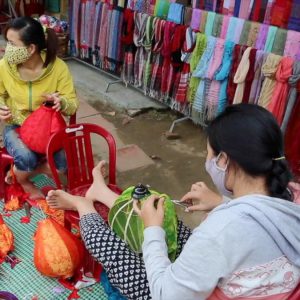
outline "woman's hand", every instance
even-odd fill
[[[143,221],[145,229],[146,228],[152,226],[158,226],[162,227],[163,223],[164,215],[164,199],[165,198],[154,195],[152,195],[142,203],[142,207],[140,209],[139,204],[140,204],[138,200],[134,200],[133,205],[133,207],[136,213],[140,216]]]
[[[6,106],[0,106],[0,120],[5,121],[11,118],[12,116],[12,115],[8,107]]]
[[[53,94],[48,94],[44,95],[45,100],[51,102],[53,102],[52,110],[53,109],[57,111],[60,111],[61,109],[61,100],[59,96],[59,93],[51,93]]]
[[[223,197],[219,194],[209,189],[204,182],[198,182],[194,184],[193,184],[190,191],[182,197],[181,201],[190,204],[187,208],[187,211],[208,211],[213,209],[223,202],[222,198]]]

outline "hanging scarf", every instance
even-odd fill
[[[292,75],[293,65],[294,62],[292,58],[284,57],[280,62],[276,73],[276,77],[277,83],[276,83],[270,104],[268,106],[268,110],[273,113],[280,126],[283,119],[288,98],[289,87],[288,82],[290,76]]]
[[[260,23],[252,22],[251,23],[250,29],[247,42],[247,46],[251,47],[255,47],[255,46],[257,39],[258,34],[260,29]]]
[[[224,48],[225,40],[221,39],[217,39],[213,55],[211,60],[212,62],[209,67],[206,76],[206,83],[208,92],[207,93],[207,99],[205,104],[206,106],[207,116],[207,120],[209,121],[215,118],[217,114],[218,108],[218,103],[220,87],[220,81],[213,80],[215,75],[217,71],[220,67],[221,66],[224,52]]]
[[[100,65],[101,68],[105,68],[105,58],[107,53],[108,29],[109,31],[108,24],[110,23],[111,13],[111,9],[110,9],[108,4],[104,3],[102,9],[101,21],[99,39],[100,43],[98,42],[101,46],[100,47],[99,53]]]
[[[197,66],[201,58],[204,51],[205,51],[206,45],[207,44],[206,37],[204,34],[198,33],[196,35],[196,44],[190,60],[190,72],[193,73]],[[195,98],[197,88],[201,80],[197,77],[191,77],[190,80],[189,84],[187,100],[191,103],[193,103]]]
[[[262,67],[262,71],[265,78],[263,84],[261,91],[260,96],[258,100],[258,104],[263,107],[268,107],[271,100],[274,89],[276,84],[275,75],[279,64],[282,57],[271,53],[268,56],[266,61]]]
[[[143,78],[142,80],[143,75],[144,61],[144,52],[143,43],[145,36],[145,32],[146,28],[147,20],[149,16],[145,14],[135,12],[134,16],[135,24],[134,35],[133,37],[134,43],[137,48],[134,64],[134,85],[137,87],[141,87],[143,83]]]
[[[287,28],[289,18],[291,13],[292,5],[293,0],[275,0],[271,10],[271,17],[270,22],[272,25],[284,28]]]
[[[231,69],[232,61],[233,50],[235,45],[232,41],[226,41],[224,47],[224,51],[221,68],[216,72],[215,76],[215,80],[216,80],[220,82],[220,88],[219,93],[218,104],[217,115],[221,113],[225,108],[227,104],[227,89],[228,79],[229,73]]]
[[[237,84],[237,85],[233,101],[233,104],[237,104],[242,102],[243,98],[246,77],[249,70],[250,64],[249,58],[251,49],[253,48],[249,47],[245,50],[245,51],[234,76],[234,83]]]
[[[184,25],[189,26],[190,26],[191,22],[191,21],[193,10],[191,7],[185,7],[184,12]]]
[[[285,138],[285,150],[286,156],[289,162],[289,164],[294,174],[298,176],[300,175],[300,141],[299,137],[300,127],[299,117],[300,113],[300,93],[298,93],[295,106],[294,106],[287,128]]]
[[[192,3],[192,7],[195,8],[200,9],[204,9],[205,5],[205,0],[193,0]]]
[[[145,96],[146,95],[148,95],[150,91],[151,76],[152,70],[152,63],[151,65],[152,54],[151,50],[152,48],[152,44],[154,36],[156,23],[158,19],[159,18],[153,17],[149,17],[147,20],[146,29],[146,33],[144,43],[145,52],[145,56],[144,60],[145,62],[143,80],[144,80],[143,87]]]
[[[223,15],[216,14],[213,26],[212,32],[212,36],[216,37],[220,37],[222,28],[223,19]]]
[[[79,0],[76,0],[72,1],[72,7],[71,5],[72,10],[69,10],[72,12],[70,17],[71,19],[71,26],[70,30],[71,34],[70,39],[71,54],[75,56],[78,56],[79,54],[79,47],[80,43],[79,36],[80,31],[79,20],[79,14],[81,5],[81,1]]]
[[[244,24],[241,34],[239,42],[240,45],[247,45],[248,38],[251,26],[251,22],[247,20],[244,23]]]
[[[211,36],[212,34],[213,27],[216,14],[215,12],[210,12],[212,11],[208,12],[207,17],[205,29],[205,33],[207,36]]]
[[[261,80],[263,76],[261,70],[263,63],[264,58],[264,54],[265,52],[261,50],[257,50],[256,55],[254,67],[254,77],[251,86],[250,92],[249,99],[248,103],[255,104],[256,104],[256,98],[257,90],[260,89],[262,81],[263,80]]]
[[[214,11],[214,1],[212,0],[205,0],[205,5],[204,9],[207,11]]]
[[[162,52],[164,59],[162,70],[162,80],[161,89],[162,97],[162,101],[167,101],[168,99],[169,94],[170,90],[170,85],[173,78],[173,66],[171,63],[172,45],[175,29],[178,26],[172,22],[167,21],[164,30],[164,38]]]
[[[220,36],[220,38],[225,39],[226,39],[226,37],[228,29],[230,18],[229,16],[224,16],[223,19],[221,31]]]
[[[201,14],[203,12],[199,9],[193,9],[191,24],[191,28],[196,31],[199,30],[200,26],[201,18]]]
[[[206,121],[205,102],[206,97],[207,93],[206,86],[206,80],[201,80],[199,85],[197,89],[195,100],[193,104],[192,111],[192,119],[196,125],[197,124],[205,125]],[[193,73],[193,76],[201,79],[205,79],[208,70],[210,65],[216,43],[216,38],[211,36],[208,39],[207,46],[198,64],[196,69]]]
[[[293,58],[295,60],[300,60],[299,54],[300,50],[300,32],[290,31],[288,31],[287,36],[284,52],[284,56],[288,56]]]
[[[268,0],[267,6],[266,7],[264,19],[263,23],[268,24],[270,24],[271,17],[271,13],[272,7],[275,1],[276,0]]]
[[[166,0],[157,0],[156,3],[154,13],[155,16],[166,19],[167,18],[170,4],[170,2]]]
[[[284,50],[286,42],[287,36],[287,30],[279,28],[278,29],[275,36],[274,43],[272,49],[272,53],[279,55],[283,55]]]
[[[295,61],[293,67],[293,75],[291,76],[290,77],[288,81],[290,86],[290,92],[289,92],[287,105],[284,117],[281,128],[283,133],[283,135],[286,131],[289,120],[292,112],[296,103],[297,95],[297,91],[296,87],[300,79],[300,61]]]
[[[241,36],[244,25],[245,20],[241,19],[237,19],[235,32],[233,42],[235,42],[237,44],[239,43]]]
[[[262,23],[264,20],[265,13],[268,0],[254,0],[254,1],[251,12],[250,16],[250,20],[257,22],[258,22]]]
[[[216,10],[215,8],[216,13],[222,14],[223,4],[224,4],[224,0],[218,0],[216,4]]]
[[[96,2],[94,1],[90,1],[89,12],[88,31],[89,29],[88,44],[89,49],[88,57],[91,61],[92,60],[92,56],[94,49],[95,45],[96,27],[97,22],[96,15]]]
[[[83,2],[81,2],[81,13],[80,32],[80,43],[79,47],[80,51],[80,57],[83,59],[87,58],[88,48],[87,41],[88,29],[87,22],[88,18],[87,14],[88,10],[86,6],[90,3],[86,1]]]
[[[156,23],[154,38],[155,38],[154,44],[152,52],[153,52],[153,59],[152,74],[151,78],[150,91],[149,95],[154,98],[156,99],[160,99],[161,97],[161,89],[162,73],[163,59],[164,59],[161,53],[162,48],[163,46],[164,32],[164,28],[166,24],[166,21],[159,19]]]
[[[121,36],[121,40],[124,50],[124,58],[122,72],[122,76],[121,74],[122,79],[126,86],[129,84],[134,84],[134,57],[136,48],[135,47],[133,42],[134,22],[134,12],[130,9],[125,9],[124,12],[123,20],[123,24]]]
[[[206,11],[202,11],[201,15],[201,19],[199,31],[202,33],[205,33],[206,24],[208,16],[208,12]]]
[[[239,17],[239,13],[241,4],[241,0],[237,0],[235,1],[234,10],[234,15],[235,17]]]
[[[252,48],[250,52],[249,59],[249,69],[247,75],[245,79],[245,84],[243,97],[242,102],[245,103],[249,103],[251,88],[254,79],[255,71],[255,64],[257,49]]]
[[[168,13],[167,20],[173,22],[177,24],[182,24],[183,22],[184,10],[184,6],[181,4],[175,3],[171,3],[169,9]]]
[[[265,45],[266,41],[268,35],[269,25],[263,24],[261,24],[260,28],[255,45],[255,48],[259,50],[264,50]]]
[[[234,17],[230,17],[228,28],[226,36],[226,40],[228,40],[234,42],[235,38],[235,31],[237,27],[237,21],[238,19]]]
[[[228,87],[227,91],[228,95],[228,100],[229,104],[232,104],[234,98],[237,85],[234,82],[234,77],[239,65],[245,50],[247,49],[247,46],[235,45],[233,52],[233,61],[232,66],[229,77],[228,82]]]
[[[268,34],[267,37],[264,50],[266,52],[271,52],[273,47],[274,42],[276,34],[278,28],[273,26],[269,26]]]
[[[123,12],[122,12],[119,7],[118,9],[113,9],[112,12],[110,20],[109,30],[110,32],[114,32],[114,34],[109,34],[108,37],[109,37],[108,42],[107,63],[107,69],[112,72],[119,73],[119,66],[120,68],[122,62],[123,56],[121,53],[121,36],[122,26],[123,16]]]
[[[229,16],[233,16],[234,14],[235,0],[224,0],[223,5],[222,14],[229,15]]]
[[[292,8],[291,13],[288,24],[288,29],[291,30],[300,31],[300,0],[294,0]]]
[[[196,33],[189,27],[187,27],[185,33],[185,39],[182,51],[181,59],[183,63],[184,62],[182,71],[180,73],[180,77],[178,86],[175,85],[176,91],[175,89],[175,94],[174,98],[175,102],[182,104],[185,104],[187,101],[187,96],[188,88],[190,73],[190,62],[195,45],[196,39]],[[173,108],[179,111],[178,106],[177,107],[175,103]]]
[[[101,2],[97,2],[96,5],[95,17],[94,22],[94,30],[95,34],[94,34],[92,43],[93,45],[92,57],[93,65],[100,67],[99,56],[99,52],[100,46],[98,43],[99,40],[98,39],[100,32],[101,17],[102,11],[102,4]]]
[[[242,0],[242,5],[240,5],[240,7],[238,15],[239,18],[246,19],[246,20],[249,19],[249,15],[251,11],[250,6],[251,0]]]

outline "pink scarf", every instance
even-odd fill
[[[288,81],[292,74],[294,61],[291,57],[284,57],[280,62],[276,74],[276,78],[277,82],[273,93],[271,101],[268,107],[268,110],[273,113],[279,124],[281,126],[283,119],[288,99],[289,86]]]

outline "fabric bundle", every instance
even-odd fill
[[[216,117],[218,109],[218,105],[220,86],[220,82],[215,80],[213,80],[216,72],[220,67],[221,66],[224,52],[224,46],[225,40],[221,39],[218,39],[216,43],[212,59],[206,75],[206,83],[208,92],[207,95],[207,100],[205,104],[206,106],[207,116],[207,120],[211,120]]]
[[[244,91],[243,96],[242,102],[245,103],[249,103],[251,88],[254,79],[255,73],[255,64],[257,49],[252,48],[250,52],[249,59],[249,69],[245,79]]]
[[[284,50],[287,37],[287,30],[279,28],[278,29],[275,36],[274,43],[272,49],[272,53],[279,55],[283,55]]]
[[[232,62],[232,57],[233,51],[235,44],[231,41],[226,41],[224,47],[224,52],[221,66],[214,76],[216,80],[220,82],[220,86],[218,102],[218,107],[217,114],[220,114],[225,108],[227,104],[227,90],[229,71],[230,73]]]
[[[135,24],[134,35],[133,37],[134,43],[137,48],[134,64],[134,85],[137,87],[141,87],[143,83],[143,79],[144,57],[144,53],[143,42],[145,37],[147,20],[150,17],[146,14],[140,13],[139,12],[135,12],[134,16]]]
[[[278,124],[281,125],[284,115],[288,98],[287,97],[289,92],[289,88],[288,81],[291,75],[292,75],[293,65],[294,62],[292,58],[288,57],[284,57],[280,62],[276,74],[276,78],[277,82],[274,90],[270,104],[268,106],[268,110],[273,113],[273,114],[277,120]]]
[[[173,22],[177,24],[183,24],[184,10],[184,6],[181,4],[175,3],[171,3],[169,8],[168,13],[167,20]]]
[[[205,125],[206,118],[205,105],[205,101],[208,90],[206,89],[207,87],[206,81],[204,80],[206,76],[214,50],[217,41],[215,37],[210,36],[208,39],[206,48],[192,76],[202,79],[197,89],[195,100],[192,107],[192,119],[195,124]]]
[[[266,61],[262,67],[262,71],[265,78],[263,84],[260,94],[258,102],[259,105],[264,107],[266,108],[268,107],[271,100],[275,85],[276,85],[275,75],[279,64],[282,57],[274,54],[270,53],[267,58]]]
[[[249,47],[245,50],[245,51],[234,76],[233,82],[237,85],[233,101],[233,104],[237,104],[242,102],[243,98],[245,83],[246,77],[249,70],[250,64],[249,58],[251,49],[253,48]]]
[[[293,73],[291,77],[290,75],[288,82],[290,86],[290,91],[288,97],[287,107],[285,113],[281,128],[283,133],[285,133],[287,128],[288,123],[292,112],[296,103],[297,95],[297,85],[300,79],[300,61],[295,61],[293,67]]]
[[[288,25],[288,29],[291,30],[300,31],[300,0],[294,0],[293,3],[289,20]]]
[[[134,12],[130,9],[125,9],[124,11],[123,24],[121,36],[121,40],[124,50],[124,58],[122,72],[121,77],[125,84],[125,85],[130,84],[134,84],[134,60],[136,49],[136,48],[133,41],[134,23]]]
[[[156,3],[154,11],[154,15],[161,18],[165,19],[167,18],[170,4],[171,3],[167,0],[156,0]]]
[[[182,104],[185,104],[187,101],[187,97],[188,87],[190,76],[190,62],[195,45],[196,39],[196,34],[189,26],[186,30],[185,36],[185,40],[182,51],[181,59],[183,63],[183,67],[180,73],[180,77],[178,85],[175,91],[175,95],[174,98],[175,102]],[[182,110],[180,109],[176,108],[178,109],[176,110]],[[175,104],[173,107],[175,108]]]
[[[154,36],[156,23],[158,19],[158,18],[152,16],[147,19],[146,30],[145,39],[143,44],[144,46],[145,51],[145,55],[144,62],[145,60],[143,79],[143,85],[144,95],[148,95],[150,91],[150,87],[152,68],[152,53],[151,51],[152,47],[152,43]]]
[[[119,68],[121,65],[123,57],[121,50],[122,50],[121,45],[121,36],[123,17],[123,12],[119,9],[113,9],[111,15],[109,26],[109,30],[115,33],[113,34],[109,34],[108,36],[108,40],[107,63],[107,69],[113,72],[119,73]]]
[[[192,17],[190,25],[192,29],[197,31],[197,29],[198,31],[200,27],[201,15],[202,11],[199,9],[193,9]]]
[[[196,43],[195,48],[191,56],[190,63],[190,71],[192,75],[197,66],[201,58],[203,53],[205,50],[207,43],[206,37],[204,34],[198,33],[197,32],[196,39]],[[192,103],[193,103],[196,95],[197,88],[201,80],[197,77],[195,77],[191,76],[188,91],[188,101]]]
[[[96,6],[94,23],[93,28],[94,26],[94,33],[92,43],[92,61],[94,66],[100,67],[99,53],[100,45],[101,45],[99,40],[100,30],[101,21],[102,9],[102,3],[97,1]]]
[[[154,45],[152,50],[153,54],[152,74],[151,79],[150,87],[150,91],[149,95],[154,98],[159,99],[161,98],[161,89],[162,75],[162,71],[163,61],[164,59],[161,53],[161,52],[163,45],[164,33],[164,29],[166,24],[165,20],[158,19],[157,23],[156,21],[156,26],[154,36]]]

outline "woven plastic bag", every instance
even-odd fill
[[[34,264],[38,271],[45,276],[61,278],[67,278],[72,277],[83,264],[84,252],[84,247],[82,242],[78,238],[65,228],[54,220],[50,218],[48,218],[38,222],[38,226],[34,238],[35,243],[34,252]]]
[[[48,142],[53,134],[66,127],[66,123],[60,112],[58,112],[50,107],[43,104],[27,118],[19,129],[20,137],[25,144],[32,150],[38,153],[45,154],[47,149]]]
[[[132,250],[138,253],[141,253],[142,249],[144,225],[142,219],[133,211],[133,198],[132,196],[136,188],[132,186],[125,190],[118,198],[110,210],[108,218],[109,224],[115,233],[123,240],[127,243]],[[143,198],[139,199],[142,205],[149,195],[156,195],[165,197],[164,206],[164,218],[163,227],[166,232],[166,240],[168,248],[168,255],[170,260],[174,261],[176,256],[177,246],[177,217],[174,205],[171,201],[169,196],[165,194],[161,194],[151,189]]]

